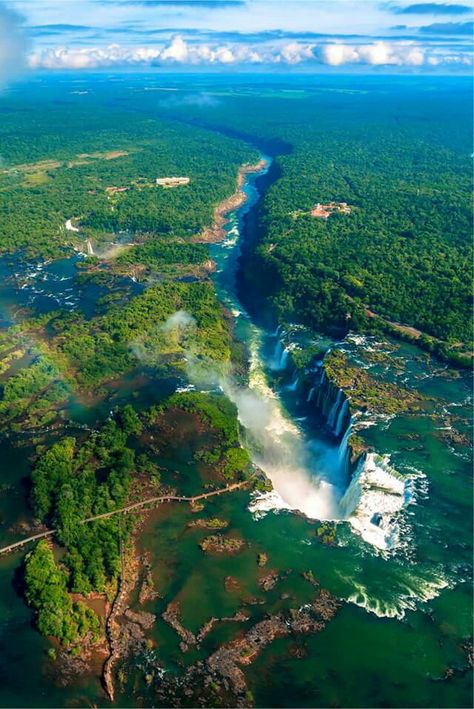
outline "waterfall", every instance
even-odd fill
[[[337,491],[334,486],[321,476],[315,474],[315,461],[313,453],[301,431],[285,411],[279,398],[271,388],[266,377],[264,365],[261,356],[261,336],[257,328],[253,328],[249,339],[250,361],[248,387],[242,387],[230,378],[222,381],[222,388],[237,407],[239,421],[243,428],[245,441],[253,462],[267,475],[274,487],[273,493],[257,494],[251,505],[252,511],[261,513],[270,509],[283,509],[298,510],[311,519],[333,519],[338,517]],[[286,351],[281,347],[275,353],[281,361]],[[291,386],[297,387],[297,380]]]
[[[343,403],[340,408],[339,413],[337,417],[335,426],[334,431],[336,437],[339,437],[342,431],[343,425],[345,418],[349,411],[349,402],[347,398],[345,398]]]
[[[352,426],[350,422],[347,427],[338,449],[338,460],[340,467],[347,465],[349,454],[348,442],[352,431]]]
[[[246,326],[245,339],[250,353],[248,386],[228,376],[221,383],[221,387],[236,406],[244,440],[254,465],[261,469],[273,484],[272,492],[254,493],[250,509],[259,515],[275,509],[297,510],[311,519],[347,520],[351,527],[367,541],[384,550],[395,545],[399,526],[395,516],[404,504],[406,489],[404,481],[388,464],[388,460],[372,453],[364,454],[354,461],[349,443],[352,427],[350,403],[346,395],[327,375],[321,355],[305,373],[305,378],[313,377],[305,397],[324,419],[334,436],[332,440],[318,427],[315,437],[308,439],[303,428],[286,410],[280,396],[282,378],[287,383],[286,391],[297,391],[300,384],[292,366],[284,377],[267,380],[266,369],[281,372],[286,369],[292,345],[284,346],[290,335],[280,326],[271,334],[265,333],[252,323],[248,315],[227,285],[223,289],[225,302],[230,299],[232,311],[239,312],[239,323]],[[223,268],[232,276],[237,262],[231,258]]]
[[[381,549],[391,549],[398,543],[400,531],[397,516],[407,502],[406,488],[407,482],[390,464],[390,457],[377,455],[376,453],[369,453],[360,458],[350,484],[340,502],[341,510],[353,528],[359,532],[365,541]]]
[[[88,239],[86,243],[87,247],[87,254],[91,256],[94,255],[94,252],[91,241]]]
[[[339,408],[341,399],[342,399],[343,395],[342,391],[338,389],[338,393],[335,401],[332,406],[327,419],[327,422],[330,428],[334,431]]]
[[[295,392],[297,390],[299,382],[299,377],[300,376],[296,375],[295,376],[291,384],[290,384],[286,387],[287,391]]]
[[[286,368],[289,354],[289,350],[286,348],[284,348],[282,342],[278,340],[272,357],[269,364],[270,369],[274,371],[281,371]]]

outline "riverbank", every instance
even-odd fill
[[[215,243],[220,241],[225,238],[226,233],[224,228],[227,222],[226,218],[229,213],[240,208],[246,201],[246,196],[242,189],[244,184],[246,175],[260,172],[265,166],[265,162],[262,158],[259,162],[253,165],[245,165],[239,168],[237,179],[237,190],[229,197],[222,202],[215,208],[214,213],[213,222],[211,226],[206,228],[194,239],[195,243]]]

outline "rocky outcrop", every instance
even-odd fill
[[[263,576],[258,580],[258,585],[263,591],[267,592],[273,589],[277,583],[280,577],[276,570],[271,570]]]
[[[322,590],[313,602],[309,608],[291,609],[288,615],[281,613],[270,617],[256,624],[243,636],[234,640],[220,648],[207,659],[206,664],[207,671],[218,681],[223,683],[237,698],[237,706],[242,706],[247,690],[246,679],[242,668],[251,664],[262,651],[266,647],[277,638],[300,634],[309,634],[321,631],[329,620],[334,616],[339,606],[339,602],[327,591]]]
[[[208,518],[209,519],[200,518],[193,520],[188,523],[188,528],[196,528],[214,530],[219,530],[227,528],[229,526],[229,522],[227,520],[223,520],[216,517]]]
[[[227,537],[221,534],[217,534],[206,537],[202,540],[199,545],[204,552],[214,554],[232,554],[241,550],[245,546],[245,542],[242,539],[233,537]]]
[[[162,614],[162,617],[173,629],[178,634],[185,646],[184,652],[191,645],[196,645],[197,641],[196,636],[182,625],[180,618],[180,609],[179,602],[174,601],[169,603],[166,609]]]

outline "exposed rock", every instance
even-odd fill
[[[237,191],[218,205],[214,211],[214,217],[212,226],[204,229],[195,240],[199,243],[212,243],[220,241],[225,238],[225,232],[224,227],[227,221],[227,214],[243,205],[247,198],[246,194],[242,191],[245,175],[254,172],[258,172],[265,166],[265,162],[261,160],[255,165],[248,165],[243,166],[239,169],[237,181]]]
[[[311,606],[292,610],[289,614],[281,613],[258,622],[243,635],[218,648],[206,661],[199,661],[187,669],[185,674],[179,677],[166,675],[157,688],[157,700],[161,706],[193,706],[246,707],[253,706],[254,700],[248,689],[243,668],[251,664],[262,651],[266,647],[276,638],[317,632],[324,628],[327,621],[322,616],[332,617],[340,604],[327,591],[321,591]],[[295,642],[289,648],[290,655],[294,657],[303,657],[306,651],[304,647]],[[233,618],[234,620],[248,618],[239,612]]]
[[[198,643],[200,642],[209,634],[216,623],[219,622],[219,619],[215,617],[210,617],[212,618],[208,621],[201,627],[196,636],[196,639]]]
[[[242,610],[238,610],[233,616],[220,618],[222,622],[246,622],[250,617],[246,612]]]
[[[130,609],[126,609],[123,615],[126,619],[138,625],[145,630],[150,629],[154,625],[155,621],[155,615],[144,611],[135,612]]]
[[[241,590],[241,586],[240,583],[236,578],[231,576],[227,576],[224,581],[224,585],[225,591],[229,593],[234,592]]]
[[[340,602],[325,589],[321,589],[319,596],[315,599],[311,605],[312,611],[320,616],[324,621],[328,621],[332,619],[340,605]]]
[[[178,602],[174,601],[169,603],[165,611],[163,612],[162,617],[175,631],[187,646],[196,644],[196,639],[195,635],[181,624],[180,617],[180,608]]]
[[[205,538],[201,541],[199,545],[202,550],[208,553],[221,554],[221,553],[230,554],[237,552],[245,545],[245,542],[241,539],[233,537],[227,537],[220,534],[216,534]]]
[[[155,600],[159,595],[154,586],[154,582],[151,570],[151,565],[148,556],[144,555],[142,559],[144,571],[143,578],[140,586],[139,595],[139,603],[142,605],[149,601]]]
[[[313,587],[318,587],[319,583],[315,578],[312,571],[308,570],[303,572],[302,573],[303,578],[310,583]]]
[[[279,575],[277,571],[272,570],[263,576],[258,580],[258,586],[266,592],[272,590],[275,586],[279,579]]]
[[[230,525],[228,521],[215,517],[207,519],[203,518],[199,518],[188,523],[188,528],[196,528],[216,530],[224,529]]]
[[[449,446],[459,445],[462,446],[470,446],[471,442],[468,436],[454,429],[445,430],[437,431],[435,435]]]
[[[219,676],[227,683],[232,692],[241,697],[245,695],[247,688],[245,676],[241,668],[252,663],[265,647],[278,637],[284,637],[294,633],[301,634],[316,633],[323,629],[327,621],[331,619],[339,606],[339,602],[326,591],[321,591],[309,609],[292,609],[289,616],[282,614],[275,615],[256,624],[244,636],[234,640],[220,648],[207,659],[206,664],[210,674]]]

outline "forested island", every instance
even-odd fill
[[[267,706],[295,701],[302,706],[348,705],[469,706],[470,619],[469,576],[469,386],[465,369],[472,363],[469,116],[466,83],[455,78],[402,85],[395,76],[387,87],[373,76],[358,88],[351,79],[298,78],[298,90],[279,79],[248,77],[228,87],[221,77],[163,77],[176,96],[167,101],[156,76],[131,75],[127,86],[87,74],[71,82],[33,81],[2,94],[0,134],[0,442],[6,470],[0,482],[0,533],[4,666],[11,674],[0,694],[1,705],[38,705],[40,693],[50,705],[91,704],[157,706]],[[341,642],[367,636],[367,658],[353,646],[345,667],[339,668]],[[423,643],[425,664],[410,661],[416,643]],[[26,668],[34,679],[31,690],[20,689]],[[31,647],[23,663],[15,660],[18,647]]]

